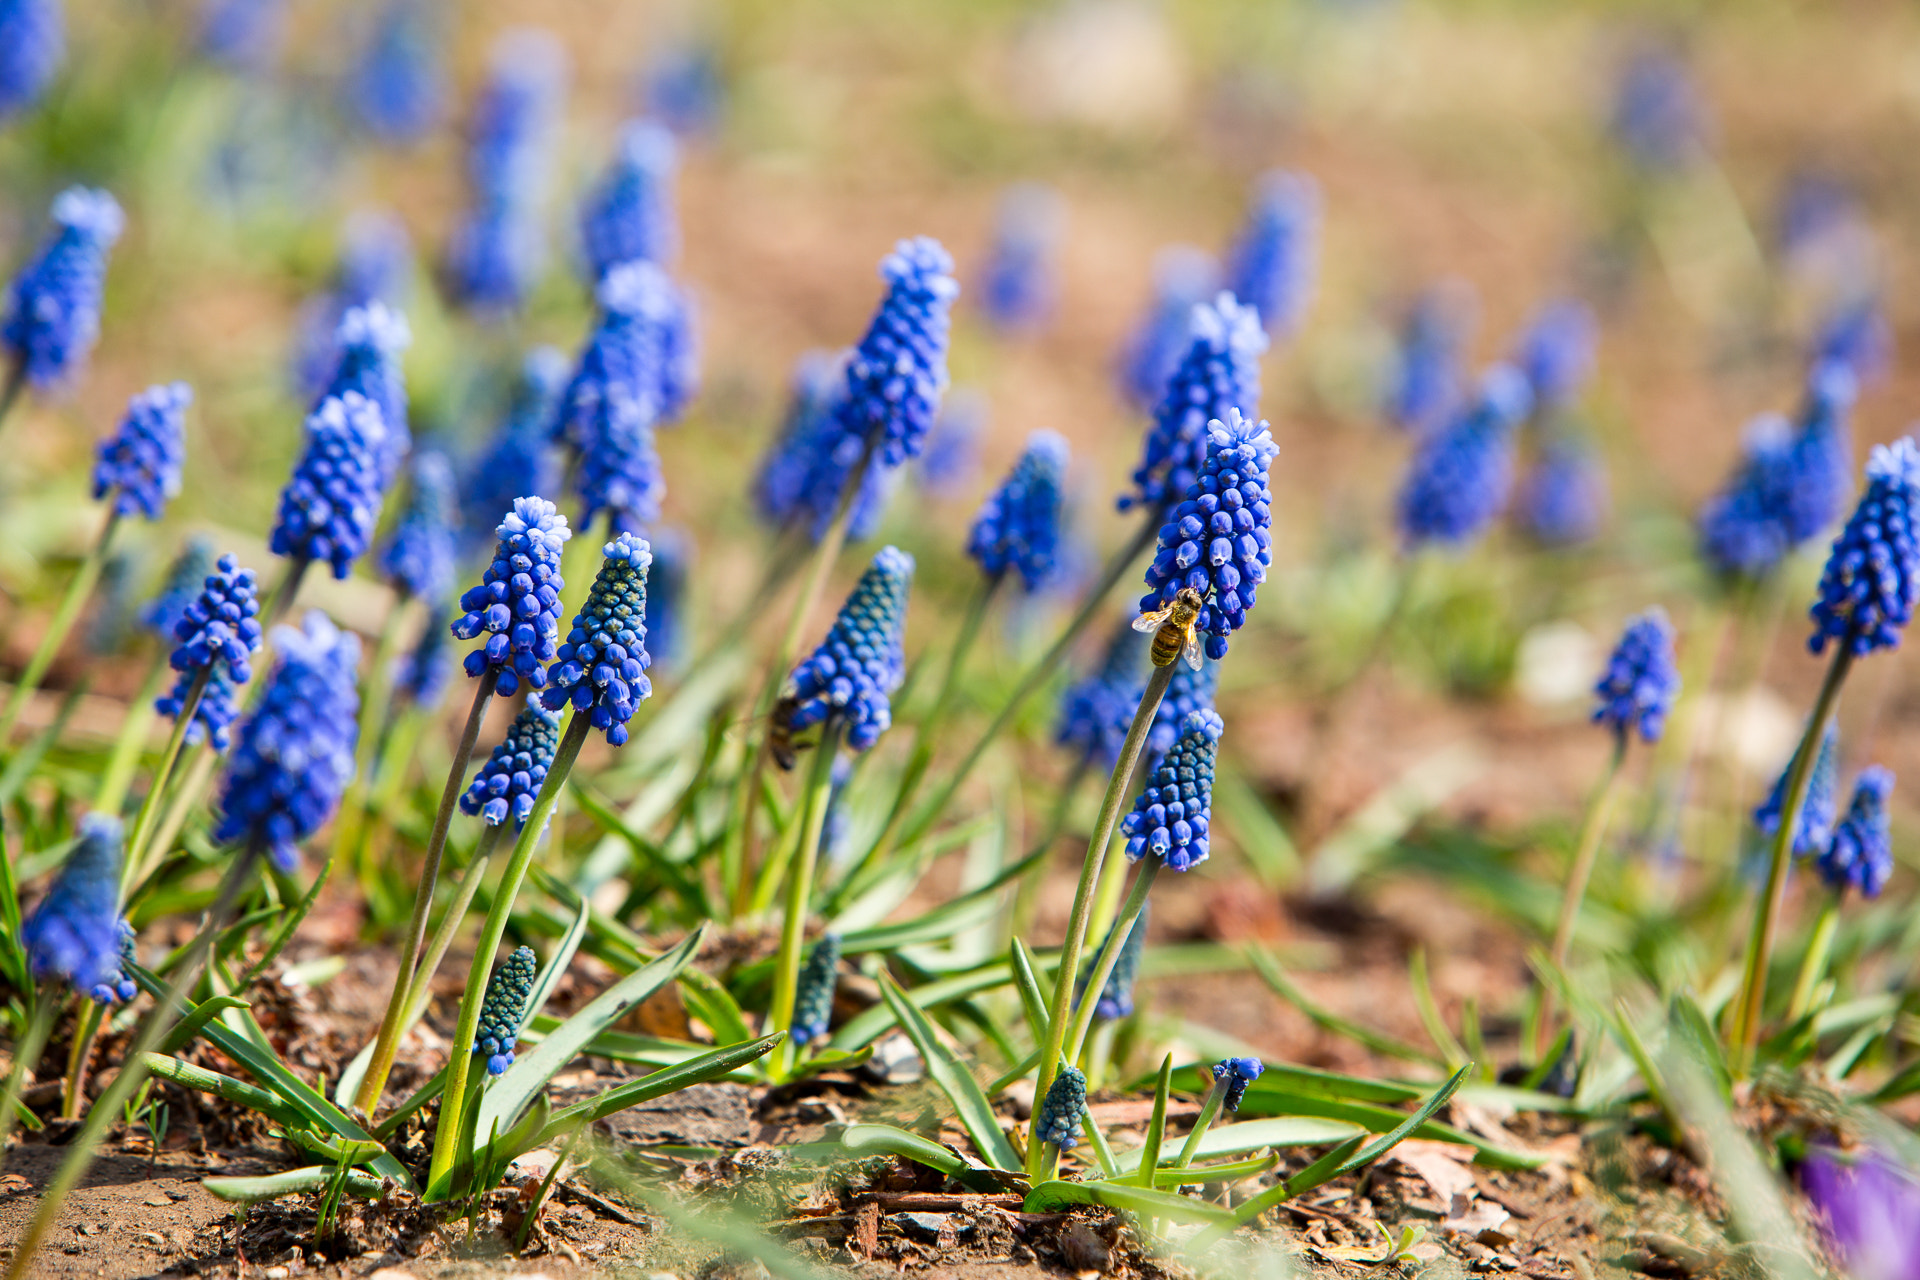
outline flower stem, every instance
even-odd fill
[[[797,861],[788,879],[788,895],[774,970],[772,1003],[769,1008],[767,1031],[791,1030],[801,964],[801,948],[808,916],[815,870],[830,797],[833,765],[845,728],[840,716],[832,717],[816,748],[806,787]],[[790,1036],[779,1048],[781,1075],[795,1057]]]
[[[1810,1010],[1815,991],[1825,976],[1837,930],[1840,914],[1841,894],[1830,895],[1818,918],[1802,962],[1788,1010],[1788,1023],[1799,1021]]]
[[[484,878],[486,867],[510,830],[506,822],[485,829],[469,864],[454,886],[454,894],[417,967],[408,988],[404,1015],[399,1028],[401,1037],[421,1017],[436,972],[451,944]]]
[[[1163,864],[1163,859],[1149,855],[1143,861],[1140,871],[1116,921],[1089,972],[1086,988],[1088,995],[1075,1015],[1067,1055],[1069,1061],[1078,1060],[1097,1010],[1099,993],[1103,991],[1117,964],[1128,937],[1145,908],[1151,887]]]
[[[16,356],[7,363],[4,380],[0,380],[0,426],[4,424],[20,397],[26,385],[25,362]]]
[[[61,1117],[64,1121],[78,1119],[90,1054],[105,1018],[106,1007],[89,999],[83,1002],[84,1006],[70,1050],[64,1090]]]
[[[375,1052],[355,1097],[355,1105],[370,1116],[381,1096],[397,1050],[402,1016],[427,926],[453,812],[465,781],[465,774],[497,685],[498,669],[490,666],[479,679],[438,807],[417,884],[411,917],[403,938],[394,984],[376,1039]]]
[[[211,679],[211,667],[200,670],[189,687],[161,758],[155,769],[149,788],[136,815],[123,864],[122,893],[133,883],[132,877],[137,867],[143,862],[149,836],[153,835],[153,825],[162,812],[161,801],[168,793],[186,737]]]
[[[1222,1108],[1226,1086],[1226,1080],[1215,1078],[1204,1099],[1201,1111],[1172,1166],[1176,1168],[1187,1168],[1198,1154],[1200,1144],[1211,1125],[1217,1118]]]
[[[121,728],[91,807],[97,812],[119,814],[156,714],[153,704],[171,667],[164,651],[156,655],[139,690],[123,717]]]
[[[54,615],[22,675],[9,694],[4,710],[0,712],[0,747],[10,741],[20,716],[57,655],[99,579],[107,553],[120,522],[120,514],[112,507],[120,495],[117,487],[108,492],[109,515],[100,535],[77,569],[58,605]]]
[[[437,1134],[424,1199],[441,1202],[450,1197],[454,1161],[458,1153],[464,1101],[484,991],[509,917],[535,851],[592,725],[589,715],[570,711],[566,729],[534,805],[515,843],[476,943],[468,980],[458,1012]]]
[[[1551,959],[1556,970],[1565,968],[1583,899],[1619,788],[1626,745],[1625,731],[1616,732],[1613,748],[1600,785],[1589,804],[1564,890],[1551,947]],[[1536,1062],[1544,1055],[1550,1043],[1554,1018],[1554,988],[1546,983],[1532,1051]]]
[[[1083,863],[1062,949],[1049,1014],[1046,1043],[1042,1047],[1034,1098],[1044,1099],[1059,1069],[1080,957],[1087,933],[1088,918],[1107,844],[1117,826],[1127,784],[1174,672],[1172,665],[1156,668],[1145,688],[1112,773]],[[1036,1183],[1057,1163],[1057,1147],[1036,1141],[1029,1146],[1029,1174]]]
[[[12,1065],[0,1094],[0,1156],[4,1155],[27,1076],[36,1066],[43,1053],[63,999],[53,991],[39,990],[35,994],[28,1023],[23,1034],[14,1047]]]
[[[1807,726],[1790,766],[1778,826],[1772,842],[1767,882],[1757,905],[1755,925],[1749,934],[1740,993],[1734,1008],[1733,1063],[1738,1074],[1750,1072],[1759,1039],[1769,961],[1776,938],[1794,842],[1822,741],[1837,704],[1838,696],[1854,657],[1844,639],[1837,647]]]
[[[203,797],[220,757],[212,751],[210,744],[204,742],[196,748],[184,780],[174,791],[174,795],[149,845],[152,855],[145,861],[154,866],[159,865],[177,837],[192,806]],[[138,885],[139,879],[130,877],[129,884]]]

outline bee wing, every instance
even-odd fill
[[[1202,650],[1197,630],[1190,629],[1185,635],[1182,651],[1182,656],[1191,669],[1197,672],[1202,669]]]
[[[1151,633],[1156,632],[1166,619],[1170,611],[1167,607],[1151,612],[1142,614],[1131,622],[1131,626],[1134,631],[1144,633]]]

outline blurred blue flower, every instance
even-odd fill
[[[212,542],[202,534],[189,537],[170,567],[160,591],[140,612],[139,621],[142,627],[163,640],[172,640],[176,625],[199,594],[206,576],[213,571],[215,563]]]
[[[360,646],[357,636],[340,630],[318,610],[308,613],[303,628],[277,627],[271,640],[278,659],[255,711],[241,727],[240,740],[227,763],[213,840],[220,844],[244,842],[250,850],[265,851],[277,868],[290,873],[297,864],[297,846],[330,819],[354,770],[359,704],[357,673]]]
[[[236,74],[260,74],[268,71],[279,58],[285,40],[286,0],[203,0],[200,14],[199,51],[205,58]]]
[[[1192,246],[1176,245],[1161,250],[1154,264],[1154,296],[1149,308],[1127,341],[1119,359],[1118,375],[1121,393],[1137,409],[1150,412],[1162,403],[1170,380],[1190,348],[1193,309],[1217,294],[1220,268],[1212,256]]]
[[[512,816],[516,833],[523,827],[534,806],[558,748],[560,736],[560,717],[536,699],[530,699],[516,716],[504,738],[481,765],[459,802],[462,813],[481,816],[488,826],[499,826]]]
[[[1215,712],[1220,663],[1203,658],[1200,668],[1195,670],[1183,662],[1176,663],[1174,673],[1148,732],[1144,756],[1150,769],[1173,747],[1188,717],[1198,711]]]
[[[433,0],[384,0],[348,82],[350,104],[361,123],[372,135],[388,143],[410,143],[420,140],[440,122],[446,107],[447,88],[444,22]]]
[[[935,239],[920,237],[901,241],[882,262],[880,273],[888,290],[864,337],[847,358],[845,396],[837,403],[836,420],[842,434],[864,451],[870,447],[879,464],[892,469],[920,453],[948,381],[947,361],[951,306],[959,292],[950,255]]]
[[[1150,903],[1143,903],[1142,909],[1122,943],[1113,968],[1095,1005],[1095,1017],[1112,1021],[1130,1016],[1135,1010],[1133,991],[1138,975],[1149,925]],[[1084,997],[1085,988],[1092,975],[1090,970],[1082,970],[1076,982],[1075,1007]],[[1101,950],[1111,943],[1112,933],[1111,927]]]
[[[0,120],[33,104],[41,97],[60,67],[65,52],[64,21],[61,0],[0,0]]]
[[[377,408],[383,432],[377,452],[381,490],[392,484],[412,444],[408,424],[408,399],[401,356],[412,342],[406,318],[377,300],[345,310],[334,338],[339,361],[315,404],[356,392]]]
[[[1040,588],[1054,572],[1062,534],[1062,488],[1069,457],[1067,441],[1057,433],[1043,430],[1031,433],[1026,450],[1001,486],[988,497],[975,517],[966,550],[990,579],[1016,571],[1028,593]]]
[[[1877,897],[1891,875],[1894,865],[1887,802],[1895,781],[1892,772],[1876,764],[1860,771],[1846,814],[1839,820],[1829,846],[1819,854],[1817,866],[1824,880],[1838,893],[1852,887],[1868,898]]]
[[[93,477],[93,497],[97,500],[114,493],[113,510],[121,517],[140,515],[153,522],[162,516],[166,501],[179,493],[185,456],[184,415],[194,393],[184,381],[168,385],[156,385],[132,397],[118,433],[100,442]]]
[[[1110,772],[1117,762],[1149,674],[1147,653],[1151,638],[1133,630],[1129,622],[1122,622],[1113,632],[1099,668],[1069,687],[1062,699],[1055,734],[1057,744],[1071,749],[1078,762]],[[1175,684],[1186,669],[1184,662],[1175,670]],[[1169,734],[1166,746],[1171,747],[1173,735]],[[1170,691],[1162,706],[1172,699]]]
[[[414,648],[397,660],[393,675],[394,695],[425,712],[439,707],[456,665],[452,655],[449,612],[444,605],[436,604],[429,611],[424,628]]]
[[[1847,365],[1829,363],[1815,366],[1809,374],[1801,415],[1778,479],[1780,490],[1778,499],[1782,531],[1789,546],[1796,546],[1818,537],[1842,517],[1853,486],[1853,465],[1849,413],[1857,394],[1857,381]]]
[[[1810,361],[1814,367],[1830,363],[1846,367],[1858,385],[1867,386],[1883,381],[1892,362],[1894,338],[1880,299],[1876,294],[1868,293],[1841,303],[1828,312],[1815,335],[1811,346]]]
[[[1589,541],[1599,532],[1608,505],[1607,478],[1596,453],[1581,440],[1561,435],[1544,443],[1520,486],[1515,509],[1521,529],[1542,546],[1565,547]]]
[[[1267,345],[1255,312],[1224,291],[1211,303],[1192,308],[1186,353],[1167,382],[1144,443],[1141,465],[1133,473],[1134,492],[1120,496],[1117,507],[1124,512],[1137,505],[1164,512],[1180,501],[1201,472],[1210,421],[1224,421],[1231,409],[1249,417],[1256,413],[1259,396],[1259,357]]]
[[[51,212],[57,231],[12,283],[0,325],[0,342],[31,385],[44,390],[70,381],[84,365],[98,337],[102,294],[109,253],[123,231],[124,216],[117,202],[105,191],[76,186],[66,189],[54,201]]]
[[[903,642],[909,590],[915,565],[912,557],[890,545],[880,550],[847,599],[818,649],[796,666],[786,682],[774,713],[790,735],[838,716],[846,722],[848,745],[857,752],[870,748],[891,724],[890,696],[904,676]]]
[[[446,597],[454,585],[457,519],[456,484],[451,463],[438,450],[424,449],[413,454],[409,467],[410,479],[406,506],[380,559],[380,570],[402,597],[437,601]]]
[[[686,641],[689,576],[695,555],[695,542],[685,531],[674,528],[657,528],[649,539],[653,557],[647,580],[647,647],[656,663],[670,665],[682,657]]]
[[[640,259],[664,266],[672,261],[679,248],[679,230],[674,201],[674,181],[679,152],[671,132],[653,121],[637,120],[625,124],[611,165],[587,197],[580,212],[582,242],[592,274],[596,280],[621,263]]]
[[[1460,281],[1449,281],[1422,292],[1407,309],[1398,332],[1396,357],[1383,400],[1385,414],[1392,424],[1415,435],[1424,435],[1442,422],[1455,408],[1460,398],[1465,351],[1475,322],[1475,299],[1471,287]]]
[[[1291,336],[1298,327],[1314,290],[1319,244],[1321,197],[1317,182],[1305,175],[1277,170],[1266,175],[1258,185],[1243,228],[1228,255],[1225,274],[1229,289],[1241,302],[1253,308],[1266,335],[1281,341]]]
[[[839,935],[827,932],[816,941],[800,974],[796,993],[790,1035],[795,1044],[802,1045],[826,1039],[829,1031],[837,983],[841,947]]]
[[[706,46],[672,47],[654,60],[645,73],[641,91],[649,113],[681,137],[705,136],[718,130],[724,91],[715,52]]]
[[[921,492],[936,498],[955,497],[971,488],[979,470],[979,444],[987,419],[987,400],[983,393],[971,388],[957,388],[946,395],[927,438],[925,449],[916,464],[916,479]]]
[[[848,812],[847,791],[853,772],[852,760],[844,755],[836,758],[831,770],[829,794],[821,841],[821,852],[831,860],[836,860],[846,852],[846,841],[850,827],[850,816]]]
[[[1772,571],[1791,549],[1782,526],[1779,497],[1791,466],[1791,428],[1784,418],[1770,413],[1754,420],[1744,432],[1742,461],[1728,482],[1704,503],[1697,518],[1700,552],[1712,570],[1728,578],[1757,579]]]
[[[1251,423],[1230,407],[1225,421],[1209,423],[1203,469],[1160,531],[1155,559],[1146,571],[1147,592],[1140,600],[1143,613],[1169,605],[1182,588],[1193,588],[1205,600],[1196,626],[1206,634],[1205,655],[1217,661],[1226,655],[1229,636],[1243,625],[1271,561],[1269,466],[1277,451],[1266,422]]]
[[[610,746],[622,746],[629,738],[628,724],[641,702],[651,696],[651,684],[644,672],[652,662],[646,648],[647,575],[652,559],[647,542],[631,533],[622,533],[603,548],[604,561],[550,669],[542,700],[549,709],[557,711],[571,702],[577,712],[590,716],[592,727],[603,731]]]
[[[282,494],[269,546],[276,555],[329,563],[336,578],[346,579],[354,562],[367,550],[383,501],[381,466],[386,431],[377,405],[353,391],[325,400],[306,418],[303,452]]]
[[[1815,654],[1822,653],[1829,640],[1837,641],[1859,657],[1881,648],[1897,648],[1920,595],[1920,538],[1915,529],[1916,506],[1920,506],[1920,449],[1909,436],[1874,448],[1867,467],[1867,490],[1833,546],[1819,585],[1818,599],[1810,612],[1816,627],[1808,645]]]
[[[1058,288],[1056,258],[1065,218],[1064,202],[1056,191],[1038,183],[1021,183],[1010,187],[1001,195],[992,243],[982,272],[980,290],[982,310],[992,328],[1008,334],[1036,331],[1050,319],[1057,302]]]
[[[1799,1178],[1835,1257],[1851,1280],[1915,1280],[1920,1274],[1920,1178],[1891,1155],[1871,1149],[1846,1157],[1830,1146],[1816,1145],[1800,1168]]]
[[[551,442],[551,424],[569,375],[567,357],[555,348],[543,346],[529,350],[511,390],[507,410],[488,444],[469,466],[461,488],[462,522],[470,541],[480,543],[520,495],[553,492],[560,482],[560,471]]]
[[[101,981],[87,992],[88,998],[103,1006],[133,1000],[140,989],[127,973],[136,958],[135,933],[129,922],[122,917],[118,925],[119,946],[114,958],[113,968]]]
[[[1594,691],[1599,703],[1592,715],[1593,722],[1606,725],[1623,741],[1630,732],[1637,732],[1645,742],[1657,742],[1664,732],[1665,721],[1680,691],[1681,681],[1674,657],[1674,632],[1663,610],[1655,607],[1629,621]]]
[[[1218,714],[1210,711],[1196,711],[1182,724],[1179,739],[1157,767],[1120,827],[1129,861],[1151,854],[1172,871],[1187,871],[1208,858],[1212,789],[1218,742],[1224,726]]]
[[[838,422],[839,408],[846,396],[845,356],[816,351],[804,354],[796,365],[787,411],[778,435],[761,462],[752,489],[756,508],[767,522],[780,529],[805,522],[812,540],[817,543],[829,527],[848,477],[863,451],[863,443],[844,434]],[[848,538],[857,542],[873,535],[883,518],[897,473],[874,458],[863,475],[848,518]]]
[[[1791,172],[1781,192],[1774,214],[1772,230],[1773,247],[1780,257],[1790,261],[1815,248],[1835,234],[1845,231],[1859,221],[1858,201],[1852,185],[1839,175],[1824,169],[1803,167]]]
[[[1598,325],[1590,308],[1575,299],[1560,299],[1540,308],[1527,328],[1513,359],[1527,380],[1532,396],[1532,411],[1540,416],[1575,402],[1593,371]]]
[[[187,678],[218,667],[234,684],[246,684],[251,678],[250,655],[259,650],[262,640],[255,574],[252,570],[239,568],[234,555],[222,555],[213,571],[204,578],[200,593],[183,611],[172,632],[180,644],[170,654],[170,667]]]
[[[390,213],[360,210],[349,216],[343,229],[338,266],[326,290],[303,303],[296,322],[295,381],[303,396],[317,397],[334,376],[341,363],[340,328],[347,311],[378,301],[397,309],[405,299],[413,267],[412,243],[404,224]]]
[[[1610,119],[1611,134],[1634,164],[1655,174],[1683,170],[1705,157],[1711,125],[1688,67],[1676,52],[1651,42],[1633,49],[1618,73]]]
[[[478,678],[491,668],[498,673],[497,694],[511,697],[523,681],[533,690],[545,686],[545,665],[556,654],[561,613],[562,552],[572,532],[553,504],[537,497],[520,497],[497,527],[498,546],[479,586],[467,591],[458,604],[464,612],[449,628],[454,638],[465,641],[486,635],[485,646],[468,654],[463,665],[468,676]]]
[[[46,893],[22,926],[20,942],[34,978],[62,982],[84,995],[119,978],[122,921],[119,911],[119,885],[124,827],[118,817],[97,813],[81,818],[78,839]]]
[[[1529,410],[1530,394],[1526,378],[1510,365],[1496,365],[1483,376],[1479,390],[1447,426],[1420,442],[1397,499],[1397,518],[1403,541],[1410,549],[1431,543],[1457,547],[1477,537],[1506,507],[1513,481],[1514,430]]]
[[[1837,730],[1830,725],[1822,738],[1810,775],[1808,788],[1791,851],[1797,857],[1815,856],[1825,851],[1832,840],[1837,808],[1838,769]],[[1754,812],[1754,823],[1764,835],[1773,836],[1779,829],[1792,762],[1790,758],[1764,802]]]
[[[234,683],[224,669],[215,668],[210,674],[184,733],[183,741],[191,747],[207,741],[216,753],[225,753],[231,744],[230,728],[239,715]],[[160,714],[176,721],[186,709],[186,704],[197,675],[183,671],[176,679],[171,692],[155,700],[155,710]]]
[[[1227,1058],[1212,1068],[1213,1079],[1224,1084],[1222,1107],[1228,1114],[1237,1111],[1243,1099],[1248,1086],[1263,1074],[1264,1066],[1259,1059],[1247,1057]]]
[[[1062,1068],[1052,1083],[1034,1119],[1032,1133],[1035,1140],[1054,1144],[1062,1150],[1070,1150],[1078,1141],[1082,1125],[1087,1115],[1087,1085],[1084,1073],[1077,1067],[1069,1065]]]
[[[487,984],[478,1019],[473,1052],[485,1057],[488,1074],[496,1076],[503,1074],[515,1060],[514,1053],[537,970],[537,957],[529,946],[516,947],[505,962],[494,970]]]

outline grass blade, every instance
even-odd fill
[[[1020,1168],[1022,1164],[1002,1130],[992,1106],[969,1070],[942,1042],[923,1013],[899,989],[889,977],[882,975],[880,982],[882,996],[903,1032],[912,1040],[927,1067],[928,1074],[949,1098],[960,1120],[984,1160],[993,1167],[1010,1171]]]
[[[909,1159],[949,1176],[974,1190],[989,1193],[1001,1192],[1023,1183],[1024,1179],[970,1161],[948,1147],[894,1126],[871,1123],[850,1125],[841,1135],[841,1145],[856,1155],[892,1155]]]

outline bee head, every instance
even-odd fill
[[[1183,587],[1177,593],[1174,603],[1183,608],[1197,613],[1204,605],[1204,600],[1200,593],[1191,587]]]

